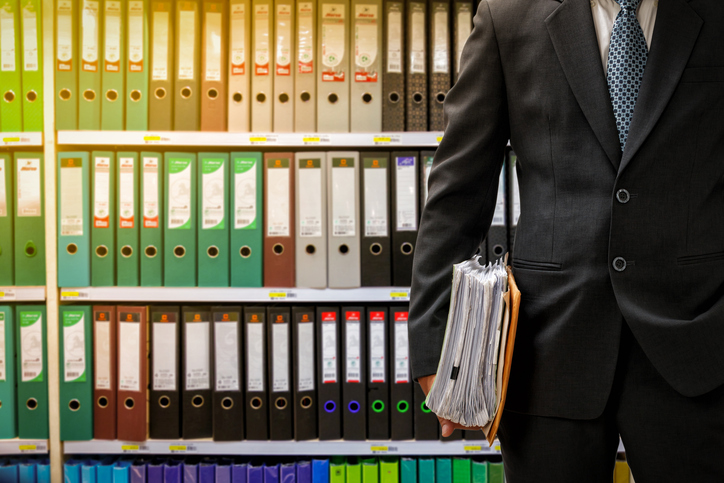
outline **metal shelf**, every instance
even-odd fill
[[[298,302],[328,302],[332,303],[345,302],[409,302],[409,287],[372,287],[348,289],[265,288],[234,288],[228,287],[218,288],[196,287],[181,288],[171,287],[82,287],[80,288],[62,288],[60,295],[61,301],[71,301],[94,302],[100,301],[113,302]]]
[[[10,455],[33,454],[48,454],[48,440],[32,440],[12,439],[10,440],[0,440],[0,455]]]
[[[4,133],[0,133],[0,147],[24,147],[43,146],[43,132],[6,132]]]
[[[326,456],[363,455],[381,455],[404,456],[431,455],[497,455],[501,453],[497,440],[491,449],[486,441],[385,441],[381,442],[371,441],[362,442],[352,441],[263,441],[217,442],[209,440],[182,440],[176,441],[154,440],[138,443],[93,440],[84,442],[65,442],[64,447],[65,454],[156,454],[160,455],[177,454],[219,455],[263,455],[268,456],[281,455]]]
[[[14,286],[8,287],[4,287],[0,286],[0,302],[45,302],[46,298],[46,286],[32,286],[18,287]]]
[[[406,132],[384,133],[240,133],[218,132],[182,132],[178,131],[160,132],[114,131],[58,131],[58,145],[77,146],[118,146],[122,145],[139,146],[204,146],[217,147],[221,146],[236,147],[271,147],[276,148],[293,147],[388,147],[395,148],[418,147],[437,147],[442,138],[443,132]]]

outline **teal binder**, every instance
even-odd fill
[[[60,441],[83,441],[93,439],[93,393],[92,320],[91,306],[68,306],[59,307],[60,329],[59,345],[60,369]]]
[[[18,436],[22,439],[49,439],[48,404],[47,344],[46,339],[47,329],[47,320],[46,307],[42,305],[31,305],[27,306],[18,306],[16,312],[17,396],[17,408]]]
[[[231,171],[230,186],[231,190],[230,203],[230,235],[231,245],[230,250],[231,268],[230,281],[232,287],[261,287],[263,283],[263,176],[262,154],[258,152],[232,152],[230,162]]]
[[[477,461],[473,460],[472,463],[471,477],[473,483],[488,483],[488,465],[487,461]]]
[[[116,168],[115,152],[94,151],[91,155],[91,286],[115,286],[116,262],[115,228],[116,222],[115,183]]]
[[[417,460],[413,458],[402,458],[400,465],[400,483],[418,483]]]
[[[199,153],[198,168],[198,283],[199,287],[229,287],[229,227],[230,223],[228,195],[229,189],[229,155],[225,153]]]
[[[436,463],[436,483],[452,483],[452,460],[449,458],[437,458]]]
[[[90,163],[88,152],[63,152],[58,154],[58,191],[57,195],[58,211],[58,286],[63,287],[90,287],[90,235],[89,184]]]
[[[44,206],[45,200],[44,177],[44,158],[42,153],[15,152],[14,157],[14,177],[13,181],[15,205],[14,229],[15,233],[14,245],[15,255],[15,286],[40,286],[45,285],[46,279],[45,254],[45,217]]]
[[[15,356],[15,329],[13,309],[9,306],[0,306],[0,440],[13,438],[17,437],[17,428],[16,405],[17,395],[16,391]]]
[[[165,201],[164,240],[164,286],[191,287],[196,286],[196,238],[197,234],[196,203],[196,154],[189,153],[167,152],[164,159],[164,197]]]
[[[158,287],[163,285],[163,221],[164,217],[163,202],[164,198],[163,183],[163,158],[161,153],[141,152],[140,193],[141,198],[139,207],[141,215],[140,234],[140,286]]]
[[[117,268],[116,279],[116,286],[138,286],[140,281],[139,244],[139,161],[137,152],[118,152],[116,162],[117,169],[116,186],[117,219],[116,230],[117,249],[116,264]]]
[[[418,465],[419,483],[435,483],[436,479],[436,469],[435,460],[431,458],[422,458],[418,460]]]
[[[11,155],[4,153],[0,153],[0,286],[14,286],[14,245],[13,210],[14,203],[13,186],[13,165]]]
[[[79,93],[78,108],[78,130],[101,130],[101,69],[102,30],[103,19],[101,2],[80,0],[79,8],[80,12],[79,24],[80,34],[78,40],[80,53],[79,58],[78,89]]]

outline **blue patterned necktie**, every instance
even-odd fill
[[[617,126],[622,152],[626,144],[635,107],[643,77],[648,55],[648,50],[645,37],[636,15],[636,10],[641,0],[614,0],[622,7],[614,22],[611,36],[607,70],[607,80]]]

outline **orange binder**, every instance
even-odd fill
[[[224,1],[214,0],[204,0],[203,5],[202,30],[202,41],[201,98],[201,131],[227,131],[227,107],[228,103],[226,87],[227,71],[226,67],[227,11]]]
[[[112,306],[93,306],[93,353],[94,397],[95,405],[93,413],[94,417],[94,438],[104,440],[115,440],[117,435],[116,426],[117,399],[116,394],[117,390],[116,373],[116,336],[117,332],[116,307]]]
[[[293,167],[294,153],[264,153],[264,174],[265,178],[264,197],[264,251],[263,255],[264,273],[264,287],[295,287],[295,262],[294,199],[294,171]]]
[[[117,410],[117,438],[122,441],[145,441],[147,433],[147,356],[146,307],[136,307],[118,306],[117,311],[117,362],[118,377]]]

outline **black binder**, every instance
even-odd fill
[[[160,307],[150,307],[151,323],[150,337],[151,341],[151,371],[149,417],[149,436],[153,439],[181,439],[181,409],[179,393],[180,389],[180,361],[181,357],[180,342],[181,323],[179,307]]]
[[[292,354],[291,349],[291,335],[290,311],[289,307],[268,307],[267,318],[267,332],[269,353],[268,366],[268,380],[269,396],[271,402],[269,412],[270,419],[269,432],[270,440],[292,440],[293,436],[292,380],[291,361]]]
[[[419,186],[419,171],[418,167],[419,159],[417,152],[393,152],[391,156],[392,188],[392,251],[393,285],[408,287],[411,283],[412,266],[420,216],[418,204],[419,200],[418,190]]]
[[[390,375],[391,397],[390,405],[391,419],[391,440],[406,440],[414,438],[413,426],[414,422],[413,383],[411,379],[408,334],[408,323],[409,309],[406,305],[399,307],[391,307],[389,316],[390,322],[389,341],[390,353]]]
[[[406,59],[407,63],[406,70],[406,131],[428,131],[428,77],[427,56],[428,28],[427,21],[428,11],[427,0],[406,0],[405,6],[406,32]],[[418,24],[417,19],[422,19]]]
[[[368,426],[367,437],[372,440],[386,440],[390,438],[390,399],[389,394],[390,388],[388,334],[389,317],[387,307],[375,307],[367,307],[367,347],[366,356],[368,365],[367,378],[367,422]]]
[[[213,370],[213,325],[211,319],[211,313],[209,307],[182,307],[183,319],[182,329],[183,341],[183,361],[182,366],[183,370],[182,401],[182,435],[184,439],[211,438],[213,431],[212,394]]]
[[[439,421],[436,415],[429,410],[425,404],[426,397],[419,384],[415,383],[413,388],[414,394],[414,436],[415,440],[426,440],[424,441],[437,440],[440,438],[440,428]]]
[[[506,167],[504,164],[500,174],[499,183],[495,209],[492,223],[487,235],[487,258],[489,262],[494,262],[504,256],[508,249],[507,241],[508,237],[506,214]]]
[[[298,441],[317,439],[317,417],[318,405],[315,388],[316,384],[315,375],[316,370],[315,349],[315,312],[313,307],[292,307],[293,335],[293,350],[294,358],[292,363],[294,375],[293,389],[294,397],[294,438]]]
[[[266,335],[265,331],[266,311],[264,307],[256,307],[251,306],[243,308],[245,352],[245,379],[246,383],[245,402],[245,412],[246,440],[269,440],[268,419],[268,401],[266,387]]]
[[[244,409],[245,403],[243,395],[243,338],[241,306],[220,306],[212,308],[212,318],[214,322],[214,377],[213,406],[213,437],[215,441],[238,441],[244,439]]]
[[[343,432],[343,439],[347,440],[364,441],[366,437],[366,379],[365,356],[366,352],[365,307],[343,307],[341,316],[342,322],[342,374],[343,420],[342,424]]]
[[[449,29],[450,23],[450,4],[448,0],[442,1],[432,0],[428,14],[428,68],[430,84],[429,93],[429,131],[444,131],[443,104],[451,85],[451,37]],[[441,18],[445,21],[440,22]]]
[[[316,330],[318,354],[317,361],[317,372],[319,435],[319,440],[336,440],[342,438],[342,406],[341,402],[342,370],[340,316],[339,308],[321,306],[316,309],[317,315]]]
[[[403,0],[384,0],[383,41],[383,73],[382,80],[383,94],[382,117],[382,129],[387,132],[405,131],[405,70],[406,66],[405,57],[405,4]],[[392,38],[390,31],[396,32],[399,28],[399,38]]]
[[[391,222],[390,215],[390,153],[370,152],[360,152],[362,171],[360,178],[361,234],[361,286],[388,286],[392,285],[390,239]]]

